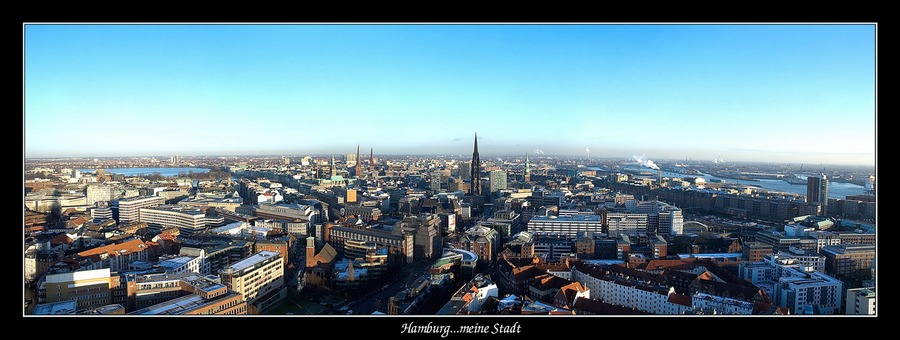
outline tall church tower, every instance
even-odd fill
[[[529,162],[528,155],[526,152],[525,159],[525,163],[524,180],[525,182],[529,182],[530,180],[530,166]]]
[[[311,236],[306,238],[306,268],[312,268],[317,265],[315,258],[315,238]]]
[[[336,175],[336,169],[334,156],[332,154],[331,158],[331,162],[330,175],[332,177]]]
[[[360,148],[358,143],[357,150],[356,160],[355,171],[355,178],[358,180],[360,178],[361,172],[361,167]]]
[[[477,131],[475,134],[474,150],[472,159],[471,170],[471,188],[470,195],[482,195],[482,189],[480,177],[481,175],[481,167],[478,149],[477,140]]]

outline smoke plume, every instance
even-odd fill
[[[637,156],[633,155],[633,158],[635,161],[643,166],[656,170],[657,170],[661,169],[651,160],[647,159],[645,155],[642,154],[641,156]]]

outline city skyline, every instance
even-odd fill
[[[875,25],[30,25],[24,26],[25,56],[25,158],[160,155],[227,155],[324,153],[372,145],[382,154],[465,154],[471,151],[472,133],[478,131],[482,154],[518,154],[540,150],[549,155],[625,158],[643,154],[652,159],[723,159],[738,161],[875,165]]]

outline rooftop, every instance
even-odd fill
[[[75,314],[77,309],[77,300],[73,298],[69,300],[57,302],[41,304],[36,305],[34,310],[32,314],[39,315],[60,315]]]
[[[163,268],[173,270],[183,266],[195,259],[195,257],[183,256],[171,258],[159,262],[158,265]]]
[[[261,251],[242,260],[222,270],[230,270],[234,272],[240,272],[251,268],[255,266],[260,265],[264,263],[269,262],[274,258],[280,257],[280,254],[275,252],[269,251]]]
[[[230,291],[225,294],[217,296],[213,299],[205,299],[199,295],[193,294],[178,298],[128,313],[134,315],[178,315],[185,314],[202,307],[220,300],[232,297],[239,294]]]
[[[147,245],[139,239],[134,239],[129,241],[117,244],[103,246],[80,252],[77,254],[84,257],[105,253],[111,256],[125,255],[124,254],[142,251],[147,249]]]
[[[191,215],[204,215],[205,217],[205,212],[200,209],[187,207],[178,205],[160,205],[162,206],[141,208],[142,210],[146,210],[167,211],[176,212]]]
[[[533,221],[542,222],[598,222],[602,222],[601,215],[565,215],[563,216],[534,216],[529,222]]]

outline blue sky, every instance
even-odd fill
[[[875,142],[875,27],[870,25],[25,25],[25,157],[88,156],[353,153],[357,144],[383,154],[469,154],[475,130],[483,154],[522,153],[542,149],[546,154],[579,155],[618,157],[645,154],[652,159],[708,159],[874,165]]]

